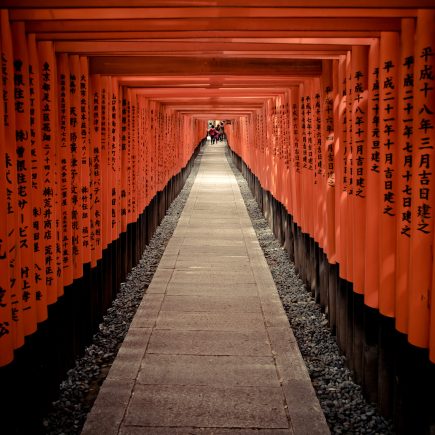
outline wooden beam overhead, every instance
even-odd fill
[[[28,33],[51,32],[72,32],[147,31],[203,31],[205,37],[207,31],[232,30],[236,29],[246,31],[282,30],[301,31],[341,31],[351,29],[355,31],[400,31],[400,18],[372,18],[368,19],[354,18],[343,19],[339,18],[254,18],[245,19],[224,17],[222,18],[156,19],[103,20],[82,19],[78,20],[32,21],[26,21],[26,29]]]
[[[174,75],[178,76],[183,75],[234,75],[253,76],[257,75],[278,76],[318,76],[321,72],[321,60],[304,60],[282,59],[277,60],[248,58],[244,59],[210,58],[199,59],[195,57],[176,58],[170,57],[160,57],[120,56],[99,56],[90,58],[90,72],[93,73],[125,76],[129,75],[142,76]]]
[[[177,111],[188,111],[194,113],[199,113],[205,111],[216,111],[221,110],[226,113],[244,111],[251,111],[259,109],[263,107],[264,102],[256,104],[251,104],[247,105],[237,104],[237,106],[232,107],[227,104],[212,103],[208,104],[187,105],[185,104],[169,104],[165,106]]]
[[[338,46],[343,46],[347,49],[353,45],[370,45],[374,43],[377,38],[371,37],[341,37],[337,38],[325,37],[313,37],[309,38],[300,36],[292,38],[278,38],[262,37],[258,36],[254,38],[247,37],[217,38],[202,37],[192,38],[175,38],[176,34],[172,34],[172,38],[168,37],[162,38],[133,38],[135,39],[118,38],[110,41],[114,50],[119,47],[120,51],[127,49],[134,50],[137,46],[143,51],[143,45],[158,47],[160,43],[164,49],[164,44],[169,45],[176,51],[191,48],[193,43],[197,47],[202,48],[200,44],[211,50],[219,50],[226,49],[228,45],[234,49],[242,44],[252,44],[245,47],[256,49],[265,49],[272,48],[276,50],[282,49],[287,50],[293,49],[298,50],[303,50],[304,48],[297,48],[306,46],[308,48],[318,49],[322,47],[326,49]],[[89,39],[85,38],[78,38],[76,34],[72,33],[67,35],[75,36],[75,40],[70,40],[54,41],[57,47],[68,47],[72,44],[87,47],[104,48],[108,41],[101,38],[93,38]],[[152,51],[156,51],[155,47]]]
[[[194,110],[179,110],[179,113],[191,116],[194,118],[199,118],[201,117],[207,119],[213,119],[222,118],[227,119],[242,116],[248,116],[257,111],[259,109],[247,110],[238,110],[230,111],[217,109],[215,110],[204,110],[203,112],[199,113]]]
[[[339,31],[293,31],[289,30],[277,31],[272,30],[256,31],[242,31],[236,30],[214,31],[207,31],[205,35],[203,31],[166,31],[110,32],[61,32],[39,33],[35,35],[37,40],[63,41],[74,40],[109,40],[113,41],[128,40],[174,39],[179,40],[187,39],[198,40],[207,40],[211,41],[215,39],[226,38],[250,38],[253,40],[267,38],[296,38],[300,39],[311,38],[316,38],[325,39],[325,43],[330,38],[347,40],[348,44],[353,44],[352,40],[357,39],[363,40],[360,44],[365,45],[364,41],[379,37],[380,31],[356,31],[348,29]]]
[[[113,8],[119,7],[124,8],[161,7],[214,7],[218,6],[227,8],[240,7],[264,7],[264,0],[73,0],[31,0],[1,0],[1,7],[18,9],[23,8]],[[413,0],[412,2],[408,0],[365,0],[362,2],[359,0],[330,0],[326,3],[328,8],[341,8],[364,9],[370,8],[381,9],[390,9],[401,8],[405,9],[424,8],[435,8],[433,0]],[[271,7],[302,8],[310,9],[315,8],[325,8],[326,5],[324,0],[292,0],[291,2],[287,0],[268,0],[267,5]]]
[[[256,96],[245,96],[235,95],[232,97],[200,97],[194,96],[188,97],[184,96],[180,97],[171,97],[167,96],[163,97],[152,97],[151,100],[157,100],[162,103],[166,104],[187,105],[194,106],[207,104],[211,104],[214,106],[220,105],[227,106],[236,105],[245,107],[254,105],[261,104],[270,97],[268,96],[264,96],[260,97]]]
[[[139,95],[145,95],[154,98],[179,97],[180,98],[202,98],[204,97],[209,98],[214,97],[231,98],[235,95],[242,98],[245,97],[267,97],[273,95],[283,95],[288,88],[251,88],[211,89],[179,88],[166,88],[162,89],[148,88],[141,88],[135,92]]]
[[[351,49],[351,45],[317,44],[289,43],[278,43],[226,42],[206,42],[192,41],[188,42],[170,41],[115,41],[108,44],[104,41],[71,41],[66,42],[55,42],[55,48],[56,52],[88,54],[90,55],[119,54],[156,54],[163,55],[167,54],[200,55],[204,56],[208,54],[213,56],[224,55],[230,55],[235,52],[243,52],[245,55],[254,52],[259,54],[263,52],[268,53],[272,52],[284,54],[291,54],[296,55],[302,52],[308,53],[313,52],[344,54]]]
[[[117,79],[120,84],[131,88],[149,90],[157,89],[161,90],[170,89],[177,89],[181,90],[186,89],[187,92],[192,92],[205,90],[224,90],[230,92],[234,90],[251,89],[266,89],[270,90],[276,88],[283,88],[287,89],[298,85],[306,77],[299,77],[295,76],[289,77],[282,77],[270,75],[268,76],[222,76],[224,75],[216,76],[177,76],[121,76]]]
[[[189,19],[196,18],[215,19],[223,17],[222,7],[169,7],[113,8],[106,8],[89,8],[29,9],[12,9],[10,15],[11,21],[30,21],[79,20],[87,19],[94,20],[165,19]],[[326,17],[335,18],[346,18],[353,17],[366,18],[415,17],[418,9],[384,9],[368,8],[364,9],[344,8],[307,8],[271,7],[233,7],[225,9],[225,18],[249,19],[254,18],[322,18]]]

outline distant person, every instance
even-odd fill
[[[220,125],[220,129],[219,133],[220,133],[219,139],[220,141],[224,141],[225,139],[224,123],[222,121]]]
[[[216,127],[216,141],[221,141],[222,139],[221,131],[221,127],[222,126],[218,125]]]
[[[211,144],[215,143],[216,142],[218,133],[217,132],[213,125],[209,130],[208,135],[210,136],[211,140]]]

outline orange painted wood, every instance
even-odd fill
[[[138,153],[137,157],[138,161],[138,181],[139,185],[138,210],[139,213],[142,213],[144,209],[146,200],[146,155],[145,132],[145,127],[144,110],[143,99],[138,94],[137,99],[138,121],[138,127],[139,131],[138,138]]]
[[[111,239],[116,240],[121,231],[121,175],[120,170],[121,166],[120,143],[120,115],[119,88],[116,79],[111,78],[111,95],[110,122],[110,145],[111,173],[112,186],[111,199]]]
[[[60,186],[62,182],[62,173],[61,169],[62,165],[62,154],[58,146],[60,139],[60,127],[58,115],[60,111],[59,108],[59,95],[57,68],[57,59],[54,52],[54,47],[51,45],[49,55],[50,60],[51,78],[50,76],[53,85],[50,89],[52,98],[53,98],[52,107],[54,115],[52,119],[53,133],[57,145],[53,148],[55,164],[54,169],[54,176],[56,185],[55,196],[56,222],[56,260],[57,290],[58,298],[64,294],[64,288],[63,259],[62,248],[63,244],[62,221],[62,196],[60,190]]]
[[[42,165],[43,179],[43,204],[41,212],[43,216],[43,233],[45,260],[45,275],[47,290],[47,302],[51,304],[57,301],[58,296],[63,294],[62,237],[61,214],[62,214],[61,197],[59,190],[61,179],[61,153],[59,149],[57,91],[57,82],[56,59],[52,44],[48,42],[38,43],[38,52],[36,52],[39,58],[39,79],[40,91],[37,96],[41,115],[40,143],[37,157]]]
[[[380,208],[379,247],[380,274],[379,293],[379,309],[382,314],[392,318],[395,314],[395,285],[396,249],[396,233],[395,229],[397,218],[397,157],[398,131],[397,120],[398,96],[397,90],[399,85],[398,81],[399,57],[399,34],[386,32],[381,34],[380,47],[379,82],[380,87],[379,116],[380,142],[381,175],[380,180],[380,198],[381,204]]]
[[[109,45],[106,41],[56,41],[55,46],[56,52],[60,52],[77,53],[91,55],[99,55],[110,54],[119,55],[123,53],[131,55],[142,54],[164,54],[168,55],[181,53],[186,56],[193,55],[220,57],[220,56],[227,57],[232,53],[242,53],[247,56],[251,52],[258,54],[272,52],[276,54],[301,54],[305,55],[310,52],[340,55],[351,47],[347,44],[311,44],[278,42],[270,43],[253,42],[219,41],[200,41],[196,40],[188,41],[180,41],[176,40],[168,41],[150,40],[148,41],[111,41]]]
[[[308,130],[307,126],[308,122],[308,116],[306,108],[307,97],[310,98],[310,84],[309,80],[305,80],[300,87],[300,96],[299,100],[300,108],[300,133],[301,149],[302,153],[301,158],[301,198],[309,198],[308,181],[309,176],[307,167],[308,165]],[[308,216],[310,203],[302,199],[301,204],[301,227],[302,231],[308,234],[310,231],[310,226]]]
[[[145,20],[141,19],[117,20],[88,20],[84,19],[78,20],[32,21],[26,23],[26,29],[28,33],[49,32],[59,32],[90,31],[95,32],[106,31],[162,31],[170,29],[183,31],[200,30],[205,32],[216,30],[231,30],[235,29],[248,31],[279,30],[294,30],[314,31],[319,30],[336,31],[352,29],[356,31],[400,31],[400,18],[381,17],[364,20],[358,17],[350,17],[345,20],[335,17],[307,18],[280,18],[260,18],[254,17],[247,20],[241,20],[237,18],[229,18],[225,17],[220,18],[162,19]]]
[[[127,229],[128,212],[129,178],[129,145],[128,141],[129,125],[129,115],[128,113],[129,109],[128,92],[125,87],[121,87],[120,96],[122,110],[121,108],[120,141],[121,181],[121,196],[120,200],[121,214],[120,216],[121,232],[125,232]]]
[[[14,80],[15,130],[15,138],[17,165],[17,202],[15,206],[17,210],[18,218],[16,241],[20,257],[20,273],[18,279],[18,292],[22,302],[22,311],[24,331],[24,335],[29,335],[36,331],[37,325],[36,298],[34,266],[34,256],[32,242],[32,203],[31,180],[31,146],[30,111],[29,61],[27,46],[23,23],[16,23],[11,25],[13,48]]]
[[[368,110],[367,112],[368,94],[368,78],[369,74],[368,63],[368,48],[363,46],[354,46],[352,50],[351,70],[352,74],[352,93],[351,97],[352,105],[352,163],[353,193],[353,252],[352,256],[353,260],[353,275],[354,291],[361,294],[364,292],[365,267],[366,221],[365,223],[367,194],[366,188],[367,164]]]
[[[102,76],[101,79],[102,83],[101,88],[101,130],[102,152],[102,176],[104,181],[103,186],[103,203],[102,207],[103,219],[103,248],[105,249],[112,241],[112,207],[111,203],[112,199],[112,160],[111,129],[112,103],[111,105],[111,78],[107,76]]]
[[[106,199],[103,195],[105,178],[104,163],[104,157],[106,157],[103,152],[102,135],[102,81],[101,76],[97,75],[90,76],[90,101],[90,109],[89,113],[90,117],[90,152],[92,165],[91,168],[91,201],[90,212],[91,232],[90,236],[91,242],[91,250],[92,266],[95,267],[98,260],[102,259],[103,239],[103,203]]]
[[[81,224],[82,240],[82,257],[83,264],[91,262],[91,249],[90,234],[91,230],[90,213],[91,204],[90,165],[90,154],[89,149],[90,145],[89,136],[90,132],[89,117],[89,85],[88,62],[86,56],[80,56],[79,61],[80,65],[78,81],[79,87],[78,91],[80,99],[79,118],[79,141],[78,139],[79,150],[78,154],[80,161],[81,186],[79,211]]]
[[[139,216],[137,209],[137,204],[139,191],[137,166],[138,148],[137,139],[138,133],[137,98],[135,91],[129,91],[130,107],[130,150],[131,181],[130,188],[130,208],[129,223],[135,222]]]
[[[389,317],[395,316],[398,331],[409,334],[411,344],[430,348],[432,362],[435,358],[435,329],[433,253],[433,205],[431,163],[433,152],[434,98],[433,81],[435,4],[431,1],[370,1],[363,4],[336,0],[329,4],[273,1],[265,5],[258,0],[220,0],[198,4],[194,1],[78,0],[72,9],[66,0],[39,1],[37,6],[27,0],[4,0],[1,22],[3,124],[0,129],[3,182],[0,205],[5,207],[5,221],[0,223],[0,267],[6,261],[9,274],[0,279],[0,352],[6,351],[0,365],[13,358],[12,349],[23,345],[25,335],[35,331],[37,322],[45,319],[47,302],[55,302],[63,289],[81,275],[84,262],[95,266],[105,248],[133,223],[153,197],[187,163],[194,147],[205,134],[208,119],[232,119],[226,130],[232,146],[258,178],[263,188],[284,204],[302,230],[316,239],[331,263],[339,262],[341,278],[353,282],[356,293],[364,293],[365,303]],[[14,66],[23,71],[23,83],[14,87],[13,58],[25,61]],[[29,228],[33,246],[19,249]],[[29,194],[32,201],[17,208],[22,194]],[[16,145],[16,138],[26,139],[25,154]],[[8,18],[13,20],[14,42],[12,47]],[[24,287],[28,275],[32,278],[29,295]],[[418,23],[415,40],[413,26],[416,15]],[[4,314],[3,300],[12,310]],[[42,236],[44,253],[37,249]],[[406,63],[413,54],[415,65]],[[20,99],[28,104],[21,110]]]
[[[13,358],[15,327],[12,317],[12,291],[9,273],[10,267],[11,256],[8,248],[10,244],[8,233],[8,227],[11,222],[8,211],[9,206],[11,201],[8,197],[7,189],[8,185],[7,174],[7,161],[8,149],[6,141],[7,134],[6,130],[9,125],[9,121],[4,109],[8,110],[7,103],[4,98],[8,99],[8,94],[4,92],[3,87],[0,102],[0,176],[1,181],[0,186],[0,209],[3,217],[0,221],[0,269],[5,272],[0,274],[0,366],[4,366],[12,362]],[[6,66],[7,54],[5,43],[7,42],[5,24],[4,13],[0,12],[1,16],[0,27],[0,48],[2,56],[2,84],[7,83],[7,70]]]
[[[56,245],[56,239],[50,240],[45,240],[45,234],[51,228],[45,228],[45,224],[51,225],[51,216],[46,217],[44,214],[44,200],[46,191],[44,191],[44,155],[42,131],[44,128],[42,124],[40,101],[41,101],[40,89],[41,89],[38,53],[34,36],[28,35],[27,40],[29,59],[29,79],[30,113],[31,157],[31,168],[32,214],[32,246],[34,257],[35,289],[36,302],[37,322],[43,321],[47,319],[47,297],[48,289],[46,277],[46,245],[50,248]],[[57,287],[55,293],[57,298]],[[53,261],[56,262],[56,255]],[[54,283],[56,286],[57,278]],[[53,274],[55,274],[55,268]]]
[[[306,196],[304,200],[306,206],[305,209],[305,217],[307,224],[307,231],[313,238],[315,234],[316,206],[317,198],[315,197],[314,180],[315,163],[314,156],[315,127],[314,105],[315,85],[313,80],[307,80],[305,85],[306,89],[305,102],[305,137],[307,141],[307,159],[305,171],[305,190]]]
[[[229,59],[223,58],[205,58],[198,62],[197,58],[186,56],[181,59],[165,56],[156,56],[151,59],[138,56],[98,56],[90,58],[90,72],[103,74],[145,76],[149,75],[160,76],[175,76],[179,78],[185,75],[203,75],[255,76],[262,75],[270,78],[272,75],[289,77],[294,76],[311,76],[321,74],[321,62],[316,60],[302,59],[267,59],[233,58]],[[159,81],[159,77],[154,78]],[[203,80],[211,80],[206,78]]]
[[[143,210],[142,206],[144,198],[145,177],[144,170],[144,157],[143,134],[142,130],[143,126],[141,115],[141,107],[139,101],[139,96],[136,90],[131,90],[132,106],[132,142],[133,147],[132,156],[133,184],[134,188],[132,200],[132,212],[135,220],[139,217]]]
[[[322,106],[323,106],[321,97],[322,93],[321,78],[313,78],[314,91],[313,96],[313,119],[312,123],[313,127],[313,165],[314,187],[313,191],[315,208],[315,226],[314,230],[315,238],[318,242],[320,247],[324,250],[326,242],[325,237],[325,215],[324,211],[326,203],[323,174],[325,157],[323,147],[324,142],[323,131]]]
[[[434,289],[435,283],[433,271],[432,282],[432,290],[430,294],[430,314],[429,337],[429,358],[432,363],[435,363],[435,298]],[[420,52],[420,60],[425,60],[423,68],[425,72],[426,59],[422,56],[426,51],[429,46],[432,53],[428,66],[429,64],[433,72],[435,65],[434,55],[435,49],[435,35],[434,26],[429,24],[430,28],[426,35],[427,41],[430,45],[424,45],[423,52]],[[433,77],[431,81],[432,85],[432,89],[430,94],[426,96],[427,102],[431,104],[431,111],[430,118],[423,118],[426,119],[430,119],[433,126],[435,122],[434,116],[435,112],[434,108],[435,104],[435,95],[433,87]],[[426,87],[425,83],[428,83],[428,76],[422,75],[420,69],[420,80],[424,80],[420,89],[425,89]],[[426,18],[427,22],[429,23],[435,19],[435,16],[432,11]],[[424,132],[420,130],[423,125],[423,119],[420,119],[419,133]],[[435,137],[433,130],[431,132],[432,144]],[[420,113],[421,109],[418,111],[421,116],[423,113],[428,114],[425,112]],[[423,22],[419,27],[426,25]],[[415,66],[418,67],[419,63]]]
[[[265,165],[262,173],[263,187],[267,190],[271,192],[273,196],[276,196],[276,187],[277,167],[275,163],[276,145],[274,130],[274,120],[276,123],[276,114],[274,110],[274,102],[272,98],[268,98],[265,103],[266,117],[270,121],[266,124],[265,131],[266,129],[265,152],[264,154],[265,158]],[[249,123],[250,117],[248,116],[242,118],[241,128],[241,132],[243,144],[243,149],[248,149],[250,140],[249,139]]]
[[[67,79],[69,82],[70,106],[69,117],[70,128],[69,147],[69,153],[71,173],[71,214],[72,236],[73,279],[79,279],[83,274],[83,266],[84,262],[83,249],[83,236],[81,216],[82,211],[81,206],[82,175],[80,118],[80,59],[78,55],[69,56],[69,75]]]
[[[146,188],[144,206],[148,205],[151,199],[152,170],[151,164],[152,160],[151,149],[151,128],[150,105],[150,101],[142,97],[141,101],[143,105],[144,134],[144,150],[146,161],[145,159],[146,179]]]
[[[299,103],[301,96],[299,87],[291,89],[292,105],[291,119],[292,125],[292,148],[294,149],[293,154],[293,171],[294,175],[292,195],[293,200],[292,201],[293,216],[296,223],[301,227],[301,200],[302,178],[301,169],[302,171],[302,146],[301,142],[300,103]]]
[[[40,21],[65,20],[81,20],[85,19],[96,20],[110,20],[117,19],[121,20],[140,19],[148,20],[155,19],[172,19],[213,18],[218,19],[223,17],[222,7],[203,7],[199,5],[195,7],[173,7],[169,8],[149,7],[134,7],[124,8],[116,7],[96,8],[88,7],[84,8],[32,9],[12,9],[10,15],[11,21],[27,21],[36,20]],[[231,7],[225,9],[225,17],[242,19],[263,18],[299,17],[304,18],[324,18],[325,16],[346,18],[353,17],[369,18],[378,17],[415,17],[417,13],[416,9],[384,9],[362,8],[357,9],[349,8],[329,9],[321,8],[294,8],[286,6],[287,7]]]
[[[288,213],[290,209],[291,193],[291,182],[290,178],[291,174],[290,170],[291,158],[290,119],[290,96],[288,90],[283,96],[281,111],[282,115],[281,129],[282,129],[282,178],[282,203],[287,211]]]
[[[352,113],[354,88],[354,78],[352,74],[352,53],[349,51],[346,56],[345,84],[346,94],[346,119],[344,127],[344,134],[345,140],[344,145],[344,173],[343,182],[346,187],[346,205],[344,209],[344,226],[346,261],[346,280],[353,282],[354,252],[353,254],[354,238],[353,226],[354,218],[354,203],[355,199],[354,194],[354,181],[353,166],[352,162],[354,157],[353,136],[353,118]]]
[[[380,156],[379,108],[379,65],[379,43],[377,42],[369,48],[369,68],[368,87],[371,98],[369,98],[367,107],[368,115],[368,132],[367,155],[368,170],[367,171],[367,197],[371,199],[366,202],[366,229],[365,276],[364,303],[370,307],[375,308],[379,308],[379,270],[380,266],[379,257],[379,229],[380,201],[373,198],[379,198],[380,192],[381,163]]]
[[[63,41],[76,40],[117,40],[121,39],[126,40],[138,39],[145,40],[174,38],[172,39],[192,39],[211,40],[225,38],[249,38],[253,40],[269,38],[294,39],[303,39],[318,38],[325,43],[334,43],[330,39],[341,40],[341,44],[369,44],[373,42],[373,38],[379,37],[381,31],[355,31],[351,29],[336,31],[332,30],[328,31],[323,30],[313,31],[302,30],[295,32],[290,29],[278,31],[271,29],[260,32],[256,31],[241,31],[236,29],[217,31],[207,31],[206,35],[201,31],[194,30],[188,31],[171,31],[170,29],[166,31],[145,31],[147,30],[132,32],[128,31],[108,32],[61,32],[38,33],[35,35],[37,40]]]
[[[133,146],[132,143],[132,99],[131,92],[126,88],[127,104],[127,205],[126,214],[127,224],[131,223],[132,215],[133,178],[132,159]]]
[[[337,130],[339,148],[337,153],[339,169],[340,179],[339,186],[340,190],[338,202],[339,210],[340,232],[339,240],[340,246],[337,248],[338,256],[337,260],[340,265],[339,273],[341,278],[347,279],[348,269],[347,236],[347,227],[348,223],[347,218],[348,175],[347,170],[347,148],[346,125],[345,120],[347,121],[346,116],[347,104],[346,100],[347,96],[346,79],[346,68],[347,58],[344,56],[339,59],[338,72],[338,92],[339,96],[338,111],[338,132]]]
[[[340,81],[341,76],[340,72],[341,62],[337,60],[332,60],[332,66],[333,86],[335,93],[333,104],[334,137],[334,142],[333,146],[334,154],[334,183],[335,187],[334,204],[334,212],[335,232],[334,236],[335,240],[335,261],[340,263],[341,259],[341,216],[340,209],[342,189],[342,146],[340,124],[341,113],[342,85]]]
[[[165,75],[161,74],[157,76],[150,75],[136,76],[138,75],[128,76],[122,75],[118,76],[119,83],[139,90],[143,89],[144,91],[158,88],[162,90],[166,88],[176,88],[180,89],[187,88],[192,88],[192,94],[196,90],[201,91],[203,89],[216,89],[223,90],[248,88],[249,89],[268,89],[272,91],[277,87],[281,88],[286,87],[297,86],[304,77],[292,76],[272,76],[269,69],[269,74],[255,75],[218,75],[212,74],[208,76],[201,75],[195,76]],[[196,116],[200,116],[199,112]]]
[[[410,343],[419,347],[429,347],[431,310],[433,277],[433,219],[434,199],[433,186],[434,180],[431,165],[435,158],[433,146],[435,138],[434,128],[425,128],[434,124],[435,102],[434,84],[430,73],[435,67],[434,43],[435,37],[435,29],[433,25],[435,17],[434,12],[421,11],[417,19],[414,57],[415,61],[414,68],[415,74],[414,79],[413,154],[412,183],[411,251],[409,281],[409,319],[408,338]],[[433,345],[430,352],[433,360]]]
[[[59,171],[60,171],[59,192],[61,207],[61,248],[62,258],[63,280],[65,286],[72,284],[74,277],[73,248],[73,231],[72,218],[73,214],[72,191],[72,157],[70,141],[71,139],[71,125],[70,116],[71,110],[70,97],[70,72],[68,55],[64,54],[57,57],[58,108],[59,142],[59,147],[58,151],[60,160]]]
[[[333,78],[333,65],[332,61],[324,61],[322,71],[322,99],[323,103],[322,116],[322,137],[324,158],[323,173],[323,182],[325,194],[325,205],[323,211],[323,215],[325,219],[325,252],[331,265],[335,263],[335,193],[335,155],[334,144],[335,140],[334,121],[334,101],[337,97],[337,88]]]
[[[127,7],[131,8],[138,7],[197,7],[199,3],[195,0],[76,0],[75,7]],[[406,8],[410,9],[417,8],[434,8],[432,0],[416,0],[411,4],[405,0],[367,0],[363,3],[365,8]],[[227,8],[238,7],[264,7],[264,3],[260,0],[215,0],[200,4],[203,6],[213,7],[218,6]],[[298,0],[293,0],[290,5],[287,0],[270,0],[267,5],[271,7],[306,8],[308,12],[313,8],[324,8],[325,4],[323,0],[313,0],[307,5],[306,1]],[[67,0],[38,0],[38,8],[61,8],[70,7],[71,3]],[[350,1],[338,0],[333,0],[328,2],[329,8],[361,8],[361,3],[355,0]],[[33,0],[3,0],[4,7],[25,8],[33,8],[35,5]]]
[[[408,303],[409,295],[408,288],[410,252],[412,189],[411,182],[412,173],[413,127],[413,105],[414,51],[415,21],[405,18],[402,23],[399,77],[398,114],[398,148],[397,157],[398,183],[396,243],[397,248],[396,269],[396,330],[406,334],[408,330]]]

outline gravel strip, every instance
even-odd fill
[[[168,242],[173,234],[182,211],[188,198],[199,168],[201,152],[196,159],[190,175],[180,193],[170,206],[150,242],[146,247],[139,263],[128,275],[125,282],[121,284],[119,293],[104,317],[98,332],[94,335],[92,344],[86,348],[84,355],[76,360],[75,367],[67,371],[67,378],[61,383],[59,397],[53,404],[51,412],[42,420],[46,435],[75,435],[80,433],[89,412],[98,393],[99,388],[107,375],[125,336],[136,311],[152,279]]]
[[[269,266],[284,308],[310,375],[316,393],[332,434],[394,434],[391,423],[378,414],[376,407],[366,401],[362,394],[361,387],[353,382],[350,370],[345,367],[345,357],[341,354],[335,339],[327,325],[327,319],[297,274],[294,265],[290,261],[287,253],[275,238],[256,201],[252,195],[246,180],[232,162],[228,152],[228,160],[236,178],[261,247]]]

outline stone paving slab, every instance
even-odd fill
[[[197,218],[201,218],[205,220],[209,218],[210,217],[216,217],[217,215],[216,210],[203,210],[197,209],[196,211],[195,209],[194,217]],[[232,218],[236,215],[238,214],[233,210],[220,210],[219,213],[219,217],[222,218]]]
[[[204,269],[215,269],[220,270],[225,269],[234,269],[239,270],[247,268],[250,270],[250,264],[247,257],[241,256],[220,256],[211,258],[211,256],[207,256],[203,255],[202,257],[193,256],[188,260],[175,260],[175,267],[179,270]]]
[[[161,329],[190,330],[206,331],[210,330],[223,331],[260,331],[264,330],[264,321],[261,313],[237,313],[237,316],[228,316],[228,312],[212,312],[190,313],[170,311],[162,311],[157,319],[156,328]]]
[[[89,414],[82,432],[82,434],[88,434],[97,435],[101,434],[108,435],[114,435],[118,434],[119,429],[124,417],[126,408],[131,398],[131,393],[134,387],[135,380],[115,379],[106,379],[101,387],[98,395],[90,414]]]
[[[237,238],[238,239],[243,240],[243,235],[240,230],[236,230],[231,228],[210,228],[206,226],[203,226],[198,228],[189,228],[185,230],[184,235],[186,237],[194,238],[203,237],[205,241],[210,238],[229,239]]]
[[[242,237],[238,238],[221,238],[213,237],[215,238],[210,238],[205,241],[197,238],[186,238],[184,241],[184,246],[198,247],[199,246],[226,246],[224,247],[233,246],[244,246],[244,241]]]
[[[186,270],[175,270],[172,275],[170,284],[187,283],[197,283],[201,284],[205,283],[232,284],[255,284],[255,280],[254,275],[251,270],[245,270],[227,271],[224,273],[221,271]]]
[[[233,262],[243,262],[251,267],[250,261],[248,256],[246,250],[239,247],[216,247],[214,252],[209,246],[205,245],[206,246],[193,248],[187,246],[184,248],[190,248],[185,250],[184,255],[178,252],[177,262],[188,262],[199,263],[204,262],[213,265],[224,262],[231,264]],[[189,257],[185,256],[191,250]],[[228,248],[232,248],[230,253]]]
[[[228,387],[222,388],[211,386],[147,385],[136,384],[134,394],[131,399],[124,421],[126,425],[157,426],[233,427],[280,428],[288,428],[288,422],[283,403],[284,399],[281,388],[265,387]]]
[[[219,229],[223,229],[229,232],[235,228],[235,225],[239,225],[240,220],[236,212],[231,214],[232,215],[224,216],[218,215],[213,212],[209,212],[207,217],[197,214],[200,212],[196,212],[192,214],[191,213],[189,225],[193,227],[188,230],[195,231],[201,231],[209,229],[207,228]],[[236,230],[231,232],[236,233]]]
[[[213,258],[216,256],[221,256],[225,257],[232,256],[242,256],[246,255],[246,246],[213,246],[203,245],[201,246],[195,247],[195,255],[206,256],[210,256]],[[192,247],[188,246],[184,246],[178,249],[179,257],[189,258],[189,254],[193,251]]]
[[[142,361],[142,366],[136,382],[147,384],[180,385],[249,386],[261,386],[280,387],[279,381],[276,376],[276,368],[272,357],[232,356],[225,355],[221,356],[199,355],[173,355],[147,354]]]
[[[234,225],[240,225],[240,218],[232,216],[224,219],[220,218],[214,218],[210,217],[206,219],[202,218],[198,218],[195,214],[190,219],[189,224],[197,226],[199,228],[207,228],[211,227],[221,229],[229,229],[234,228]]]
[[[125,339],[123,344],[118,352],[116,359],[112,365],[108,375],[106,379],[119,380],[135,380],[138,375],[140,367],[142,361],[152,332],[152,328],[140,328],[130,327],[129,331]]]
[[[230,296],[235,294],[242,295],[256,296],[258,294],[255,283],[236,283],[238,284],[228,283],[211,282],[199,283],[179,282],[177,283],[170,283],[167,287],[166,294],[171,295],[217,295]]]
[[[226,191],[229,193],[225,193],[219,190],[219,193],[216,193],[216,189],[210,189],[206,194],[202,193],[198,194],[196,199],[197,203],[210,204],[216,207],[216,203],[221,204],[225,204],[225,203],[233,205],[234,201],[234,195],[232,191]],[[209,193],[213,193],[212,197]]]
[[[236,204],[217,204],[213,203],[209,202],[211,203],[195,203],[194,209],[193,213],[194,213],[199,210],[201,211],[205,211],[205,210],[209,211],[213,215],[217,215],[222,212],[224,214],[228,213],[232,213],[237,214],[237,208]]]
[[[271,275],[253,228],[235,179],[227,162],[222,144],[206,147],[198,174],[173,236],[167,245],[159,266],[131,324],[130,329],[83,429],[83,435],[195,434],[220,435],[234,434],[259,435],[308,434],[329,434],[328,429]]]
[[[288,429],[272,429],[270,428],[265,430],[259,429],[252,429],[230,428],[225,429],[219,428],[204,428],[182,427],[145,427],[123,426],[118,434],[123,435],[229,435],[233,434],[242,435],[286,435],[293,434],[293,431],[289,431]]]
[[[154,330],[153,334],[148,345],[147,353],[170,354],[211,355],[234,355],[257,356],[270,356],[271,354],[269,339],[265,331],[245,332],[223,331],[188,331],[166,330]]]
[[[224,257],[217,257],[213,259],[210,258],[196,257],[193,256],[190,260],[174,260],[174,266],[171,268],[175,268],[178,270],[208,270],[212,271],[225,269],[230,271],[232,270],[236,271],[243,270],[251,270],[251,267],[249,261],[246,257],[236,257],[232,256]],[[169,261],[168,263],[163,263],[168,265],[169,265]]]
[[[167,295],[161,308],[164,311],[193,312],[218,312],[220,311],[236,313],[257,313],[261,312],[258,296],[247,296],[243,297],[237,296],[229,296],[225,297],[221,296],[208,296],[195,295],[191,296],[181,295]]]

